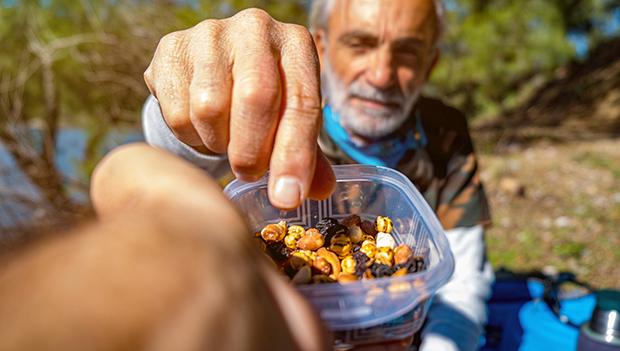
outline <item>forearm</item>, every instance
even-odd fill
[[[429,311],[426,327],[423,331],[422,351],[439,350],[472,351],[477,349],[486,319],[486,300],[490,294],[493,280],[493,272],[485,257],[484,231],[481,225],[467,228],[458,228],[446,232],[452,250],[455,257],[455,271],[451,280],[443,287],[438,292]]]

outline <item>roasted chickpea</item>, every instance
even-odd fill
[[[351,244],[351,240],[347,234],[335,234],[331,239],[330,250],[337,254],[338,256],[343,257],[349,254],[351,250],[352,246]]]
[[[390,218],[385,216],[378,216],[375,221],[375,229],[377,232],[390,233],[392,230],[392,222]]]
[[[404,244],[400,244],[399,246],[394,249],[394,263],[397,265],[405,264],[413,255],[413,251],[409,246]]]
[[[395,239],[390,234],[382,232],[378,232],[376,239],[376,244],[377,248],[387,247],[391,249],[394,249],[395,245]]]
[[[388,247],[381,247],[383,248],[378,248],[378,250],[375,256],[375,262],[386,265],[392,267],[393,265],[393,257],[394,255],[392,249]]]
[[[320,274],[329,275],[332,271],[332,267],[330,263],[323,257],[319,256],[312,262],[312,267],[314,271]]]
[[[261,237],[266,241],[270,241],[275,242],[283,240],[286,234],[287,229],[286,226],[286,222],[282,221],[276,224],[269,224],[264,227],[261,231]]]
[[[348,234],[351,239],[352,243],[356,244],[362,241],[364,234],[361,228],[357,225],[353,225],[349,227]]]
[[[343,273],[351,274],[355,274],[356,270],[356,260],[352,257],[354,256],[347,256],[342,259],[341,264],[341,268]]]
[[[304,250],[313,250],[311,251],[317,250],[324,245],[324,236],[317,231],[316,233],[309,230],[302,238],[297,241],[297,248]]]
[[[297,250],[292,253],[289,259],[289,266],[296,271],[300,269],[304,266],[310,266],[314,260],[313,256],[317,255],[312,252],[307,250]]]
[[[338,282],[341,283],[348,283],[357,281],[358,279],[356,275],[347,273],[341,273],[338,277]]]
[[[371,241],[367,240],[363,242],[361,247],[360,250],[362,252],[367,256],[372,259],[374,258],[377,252],[377,248],[374,241],[375,240]]]

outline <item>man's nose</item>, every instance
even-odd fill
[[[377,88],[385,89],[391,87],[395,82],[395,69],[393,66],[393,59],[392,54],[388,48],[379,48],[375,54],[370,59],[369,69],[367,71],[367,81],[369,83]]]

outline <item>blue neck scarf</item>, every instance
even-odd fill
[[[340,116],[333,111],[328,104],[323,108],[324,127],[327,133],[330,137],[347,155],[360,164],[365,164],[395,168],[404,155],[410,150],[420,149],[426,146],[427,140],[418,114],[416,114],[416,125],[415,130],[410,128],[404,136],[397,136],[393,138],[373,143],[369,145],[359,146],[354,143],[347,132],[340,124]]]

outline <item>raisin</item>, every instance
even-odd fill
[[[374,277],[379,278],[389,276],[394,273],[394,269],[391,267],[387,265],[379,263],[374,263],[371,267],[371,273],[372,273]]]

